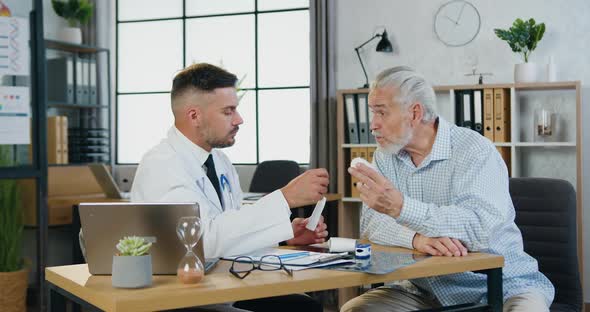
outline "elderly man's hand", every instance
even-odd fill
[[[413,239],[412,246],[417,250],[424,253],[435,256],[449,256],[447,257],[456,256],[454,257],[462,256],[466,256],[468,253],[467,249],[459,240],[452,238],[444,237],[440,237],[432,238],[416,233]]]
[[[363,164],[357,164],[356,167],[349,167],[348,172],[359,180],[356,186],[360,193],[361,200],[370,208],[387,215],[396,218],[400,215],[403,203],[403,197],[400,191],[393,186],[390,181],[376,171]]]
[[[314,231],[311,231],[306,228],[309,218],[304,219],[302,218],[295,218],[292,222],[292,226],[294,234],[294,238],[287,241],[287,245],[306,245],[319,243],[323,243],[328,235],[327,226],[324,222],[323,216],[321,216],[319,222]]]

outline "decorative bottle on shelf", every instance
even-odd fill
[[[193,252],[193,248],[196,246],[202,235],[202,229],[200,217],[190,216],[192,217],[183,217],[179,219],[177,226],[177,234],[187,251],[186,253],[179,263],[177,270],[177,275],[180,281],[184,284],[195,284],[201,281],[204,276],[204,268],[203,264],[196,254]]]
[[[552,110],[545,108],[541,108],[535,111],[535,135],[536,141],[545,142],[552,141],[555,135],[555,116]]]

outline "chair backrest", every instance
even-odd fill
[[[255,171],[250,185],[249,192],[269,193],[281,188],[288,184],[291,180],[300,174],[300,168],[297,162],[289,160],[273,160],[269,161],[264,161],[258,165]]]
[[[524,244],[524,250],[538,261],[540,271],[548,277],[555,287],[556,292],[551,311],[566,310],[582,311],[582,292],[579,273],[577,251],[576,194],[571,184],[563,180],[543,178],[511,178],[509,184],[510,192],[516,213],[515,221],[522,233]]]

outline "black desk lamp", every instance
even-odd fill
[[[376,49],[377,52],[392,52],[393,50],[392,45],[388,38],[386,30],[384,30],[382,34],[377,34],[359,46],[355,48],[361,66],[366,79],[366,84],[362,87],[367,88],[369,87],[368,78],[364,65],[360,56],[359,49],[361,48],[376,38],[381,37],[381,39],[378,43]]]

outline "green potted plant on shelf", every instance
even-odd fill
[[[87,0],[52,0],[52,7],[57,15],[67,20],[69,27],[64,27],[58,35],[59,40],[76,44],[82,44],[82,35],[80,26],[88,23],[93,11],[93,5]]]
[[[26,295],[28,271],[25,266],[22,254],[23,220],[23,215],[20,203],[20,199],[16,180],[0,179],[0,289],[4,290],[0,298],[0,311],[26,311]],[[0,145],[0,166],[13,166],[12,153],[12,146]]]
[[[532,82],[537,81],[537,64],[529,62],[530,55],[536,48],[539,42],[543,37],[545,30],[545,24],[543,23],[536,24],[536,22],[532,17],[527,21],[517,18],[508,30],[498,29],[494,29],[495,34],[502,40],[506,41],[512,50],[514,52],[522,55],[524,63],[515,65],[515,82]]]
[[[150,286],[152,283],[152,267],[151,256],[148,252],[152,244],[146,241],[143,237],[129,236],[120,240],[116,247],[120,253],[113,255],[112,276],[112,286],[122,288],[138,288]]]

